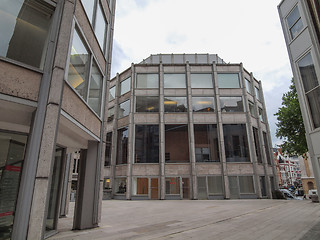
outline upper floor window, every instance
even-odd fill
[[[214,104],[214,97],[206,97],[202,96],[204,97],[192,97],[192,106],[193,112],[214,112],[215,107]]]
[[[191,88],[213,88],[212,74],[197,74],[193,73],[192,75],[191,73]]]
[[[248,93],[251,93],[249,94],[253,95],[253,91],[251,83],[251,81],[249,81],[249,80],[245,78],[246,89]]]
[[[137,74],[136,87],[139,88],[159,88],[159,79],[158,74]]]
[[[51,24],[52,16],[54,12],[54,8],[50,5],[45,3],[45,1],[27,0],[12,0],[8,1],[0,1],[0,56],[12,59],[29,65],[38,68],[43,69],[46,55],[49,32]]]
[[[116,86],[114,86],[110,88],[109,91],[109,101],[111,101],[115,99],[115,94]]]
[[[293,39],[299,34],[303,27],[303,25],[299,11],[298,7],[296,6],[292,12],[288,15],[287,20],[288,25],[291,37]]]
[[[101,109],[102,87],[103,77],[98,66],[94,60],[92,55],[89,51],[87,46],[82,40],[77,30],[75,30],[74,33],[70,58],[68,77],[67,81],[89,105],[99,116]]]
[[[219,73],[218,76],[218,84],[219,88],[240,88],[240,86],[239,75],[236,73]]]
[[[187,112],[187,98],[185,97],[171,97],[168,96],[164,97],[164,111],[167,112]]]
[[[119,104],[118,114],[118,118],[121,118],[129,115],[130,109],[130,100],[128,100]]]
[[[126,79],[120,83],[120,95],[122,95],[130,91],[131,83],[131,77],[130,77]]]
[[[261,101],[260,91],[259,88],[255,87],[255,91],[257,100]]]
[[[186,88],[186,79],[185,74],[164,74],[164,88]]]
[[[159,97],[157,96],[137,96],[136,99],[136,112],[159,112]]]
[[[231,96],[229,97],[220,97],[220,103],[221,111],[224,112],[243,112],[243,104],[242,97],[239,97]]]

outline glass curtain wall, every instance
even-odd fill
[[[23,163],[25,155],[25,151],[27,142],[27,135],[15,133],[7,132],[0,131],[0,239],[10,239],[13,227],[16,204],[19,189],[21,172],[22,172]]]
[[[217,125],[213,124],[196,124],[194,125],[195,147],[196,161],[199,162],[219,162],[219,153],[218,142]]]

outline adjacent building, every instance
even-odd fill
[[[271,140],[261,82],[256,80],[251,73],[244,69],[242,64],[226,64],[217,54],[160,54],[152,55],[138,64],[134,64],[129,68],[111,80],[108,84],[109,99],[107,105],[108,110],[104,174],[104,197],[119,199],[227,199],[250,198],[271,198],[273,189],[278,186],[276,182]]]
[[[320,71],[320,53],[319,49],[320,33],[320,4],[318,0],[283,0],[278,7],[280,17],[287,47],[294,77],[306,132],[306,137],[307,141],[317,187],[320,193],[320,105],[320,87],[319,83]]]
[[[105,138],[104,127],[106,83],[109,78],[115,7],[115,0],[67,0],[2,0],[0,4],[0,239],[42,239],[57,232],[58,217],[67,214],[69,187],[71,183],[69,172],[72,152],[81,150],[79,164],[79,171],[74,222],[73,229],[82,229],[95,227],[99,224],[103,181],[101,174],[104,158]]]

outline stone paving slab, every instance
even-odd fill
[[[313,203],[309,200],[298,201],[292,200],[256,200],[167,200],[163,201],[159,200],[133,201],[110,200],[102,202],[102,216],[100,227],[93,229],[78,231],[72,231],[73,204],[70,205],[70,217],[59,219],[59,233],[48,239],[53,240],[69,240],[74,239],[85,240],[94,239],[101,240],[105,239],[109,240],[119,240],[123,239],[138,240],[192,239],[237,240],[263,240],[278,239],[285,240],[287,239],[320,240],[320,204]]]

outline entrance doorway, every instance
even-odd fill
[[[190,183],[189,178],[182,178],[183,195],[183,199],[190,199]]]
[[[150,187],[151,191],[151,200],[154,200],[159,199],[158,181],[158,178],[151,178],[151,183]]]

